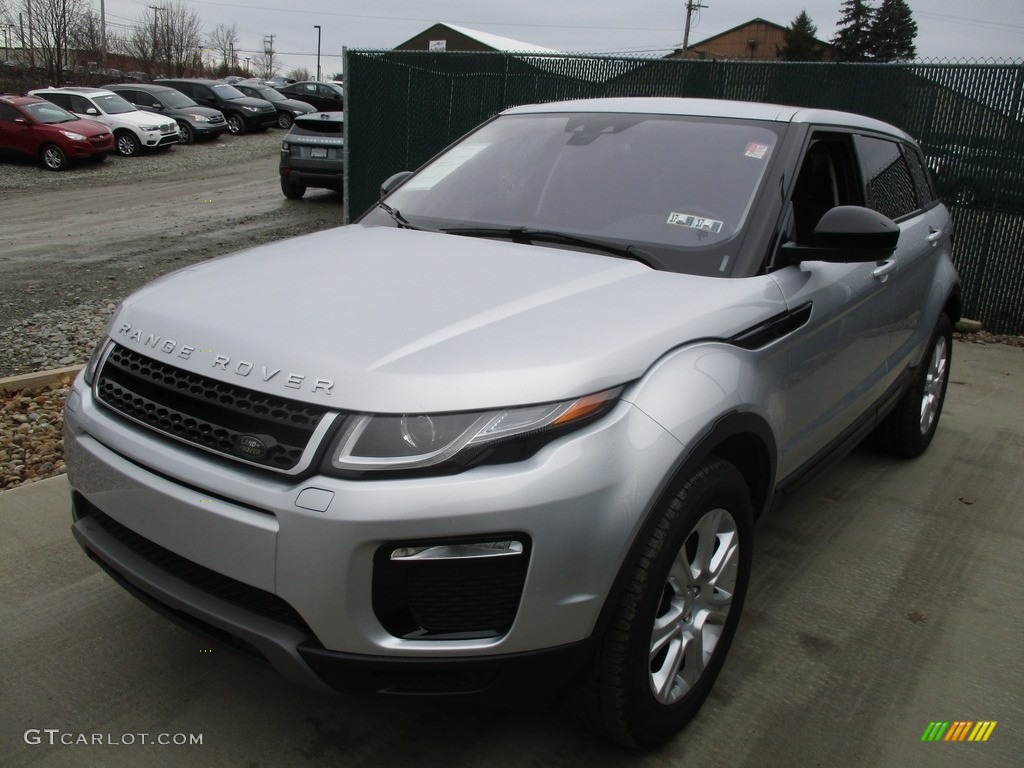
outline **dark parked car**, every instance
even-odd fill
[[[107,89],[116,93],[140,110],[164,115],[174,119],[178,125],[180,142],[188,145],[198,140],[213,139],[227,131],[228,127],[225,117],[219,110],[198,105],[195,101],[176,89],[166,86],[136,83],[108,85]]]
[[[959,146],[944,147],[930,159],[940,196],[950,204],[962,207],[985,207],[1013,213],[1024,212],[1024,155],[998,151],[994,149],[981,149]]]
[[[277,123],[277,110],[266,100],[248,97],[231,85],[214,80],[193,78],[155,80],[154,83],[171,87],[185,94],[201,105],[217,109],[224,114],[229,130],[233,135],[256,130],[264,130]]]
[[[297,117],[289,132],[283,140],[279,167],[282,192],[288,199],[300,199],[308,187],[328,188],[342,193],[343,184],[344,117],[342,112],[319,112],[309,115]]]
[[[343,109],[344,95],[342,87],[332,83],[305,81],[282,86],[277,88],[280,93],[290,98],[297,99],[312,105],[319,111],[335,111]]]
[[[272,104],[277,111],[277,125],[287,130],[298,116],[315,112],[316,108],[308,103],[287,97],[270,86],[248,82],[238,82],[233,86],[247,96],[266,100]]]
[[[67,169],[70,159],[89,159],[101,162],[114,148],[113,135],[108,127],[96,121],[81,118],[42,98],[4,94],[0,96],[0,151],[36,157],[50,170],[58,171]]]

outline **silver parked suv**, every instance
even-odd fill
[[[844,113],[749,103],[666,99],[613,99],[521,106],[493,118],[413,174],[400,174],[385,183],[386,198],[356,224],[252,249],[163,278],[124,301],[67,402],[65,446],[73,494],[74,535],[92,558],[135,594],[179,621],[268,661],[289,678],[318,688],[498,700],[524,699],[560,688],[581,718],[622,744],[647,747],[668,738],[696,713],[722,667],[748,590],[754,521],[820,466],[868,436],[901,457],[919,455],[935,434],[950,371],[951,325],[959,316],[958,281],[950,260],[951,219],[936,197],[919,148],[904,132],[878,121]]]

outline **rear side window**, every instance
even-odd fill
[[[12,107],[4,104],[0,104],[0,121],[12,122],[19,117],[22,117],[20,113]]]
[[[855,140],[865,183],[868,207],[894,220],[904,217],[918,209],[915,187],[910,171],[899,144],[893,141],[858,135]]]
[[[926,208],[937,199],[935,195],[930,175],[920,152],[912,147],[904,146],[904,152],[910,170],[920,207]]]
[[[70,111],[74,111],[72,107],[70,96],[66,94],[54,93],[48,93],[39,95],[51,102]]]

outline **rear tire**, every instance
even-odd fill
[[[67,157],[63,150],[58,146],[54,144],[47,144],[42,147],[40,151],[40,158],[46,168],[52,171],[62,171],[67,169],[69,162]]]
[[[282,192],[287,199],[301,199],[304,195],[307,189],[304,185],[293,183],[287,178],[282,176],[280,181]]]
[[[878,446],[889,452],[902,457],[912,458],[921,454],[928,448],[937,428],[948,383],[951,364],[952,338],[952,327],[949,316],[942,314],[933,332],[927,353],[914,375],[912,384],[893,410],[877,428],[875,435]]]
[[[589,727],[629,748],[649,748],[668,740],[696,715],[721,669],[737,627],[749,579],[752,547],[752,503],[744,478],[732,464],[713,457],[697,469],[665,506],[657,511],[642,546],[630,563],[626,585],[613,608],[611,620],[591,666],[570,693],[569,708]]]

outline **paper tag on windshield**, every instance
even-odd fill
[[[763,160],[771,149],[769,145],[756,142],[751,142],[746,145],[745,156],[756,159]]]
[[[717,233],[721,231],[723,222],[690,214],[673,212],[669,215],[667,223],[672,225],[701,230],[713,233]]]

